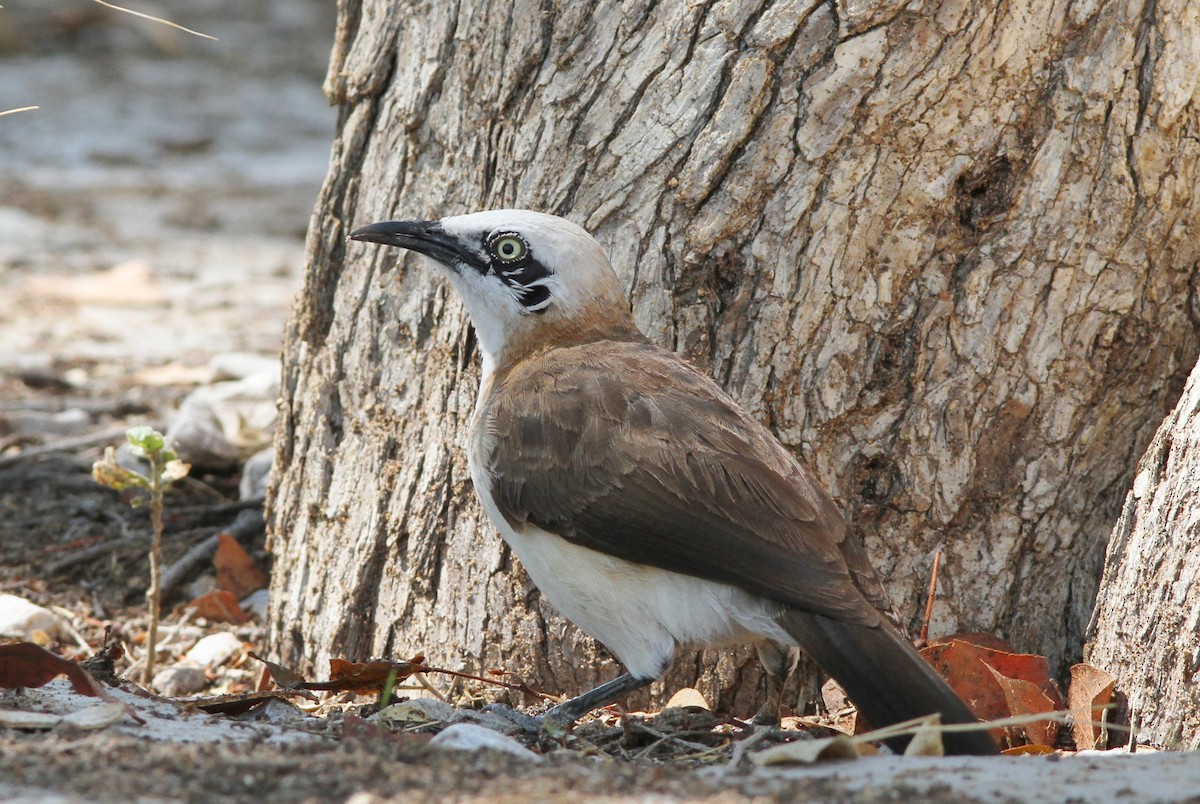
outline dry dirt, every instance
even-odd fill
[[[147,516],[90,480],[90,463],[131,424],[165,424],[186,393],[214,378],[208,361],[231,352],[276,356],[289,301],[299,287],[304,231],[326,164],[336,118],[319,91],[333,26],[331,3],[308,0],[264,4],[213,0],[149,9],[220,38],[215,43],[102,9],[84,0],[43,0],[33,7],[0,9],[0,111],[33,104],[41,110],[0,117],[0,492],[0,589],[52,608],[71,625],[50,647],[81,659],[99,647],[106,625],[135,652],[145,621]],[[390,735],[346,717],[349,704],[322,718],[227,721],[165,707],[158,727],[123,724],[96,731],[0,729],[0,799],[13,801],[312,800],[431,797],[452,800],[713,800],[1009,801],[1047,799],[1200,800],[1200,760],[1189,755],[1037,757],[959,760],[885,757],[789,769],[730,766],[728,753],[664,761],[645,750],[658,739],[643,733],[607,734],[613,749],[600,753],[571,738],[536,762],[489,751],[458,752],[432,747],[427,733]],[[236,471],[204,469],[172,496],[165,548],[168,564],[231,522],[238,512]],[[60,679],[44,691],[0,691],[0,711],[69,709],[94,703],[68,691]],[[176,656],[203,635],[231,627],[183,622],[181,588],[168,605]],[[258,668],[243,655],[212,675],[209,693],[250,687]],[[253,621],[232,630],[247,646],[261,646],[262,632]],[[250,533],[245,545],[263,561],[261,534]]]

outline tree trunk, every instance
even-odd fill
[[[1200,749],[1200,496],[1200,367],[1198,363],[1176,408],[1163,423],[1141,461],[1108,546],[1104,572],[1089,634],[1087,661],[1117,677],[1115,690],[1126,698],[1129,713],[1142,741],[1184,750]]]
[[[475,504],[462,447],[479,377],[472,339],[460,304],[412,258],[390,273],[396,252],[345,245],[350,228],[381,219],[431,217],[505,205],[565,214],[597,235],[629,289],[636,318],[647,333],[708,371],[814,468],[864,539],[901,612],[914,617],[936,546],[947,549],[933,631],[990,630],[1058,662],[1078,658],[1108,534],[1136,459],[1176,397],[1200,343],[1192,301],[1198,255],[1196,68],[1191,53],[1200,25],[1189,0],[1077,3],[1018,0],[1006,4],[857,2],[547,3],[462,0],[456,4],[344,1],[326,90],[342,111],[331,169],[311,224],[305,285],[286,335],[282,413],[270,513],[273,572],[272,638],[277,656],[304,667],[327,656],[425,653],[438,663],[506,667],[551,690],[573,693],[618,669],[542,602]],[[756,665],[744,651],[681,656],[670,684],[697,678],[715,701],[745,715],[758,701]]]

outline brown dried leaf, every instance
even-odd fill
[[[1102,749],[1108,747],[1102,744],[1102,726],[1092,724],[1102,719],[1103,709],[1111,702],[1116,678],[1105,671],[1087,664],[1081,663],[1072,666],[1070,672],[1071,677],[1068,692],[1069,707],[1072,714],[1074,739],[1077,750]]]
[[[213,562],[216,572],[218,588],[233,593],[238,600],[259,589],[266,587],[268,579],[266,574],[240,544],[234,536],[227,532],[218,533],[218,547]]]
[[[1005,756],[1013,756],[1032,755],[1036,756],[1054,754],[1056,749],[1046,745],[1035,744],[1012,747],[1002,750],[1001,754]]]
[[[34,688],[41,687],[59,675],[66,675],[75,691],[86,696],[97,697],[107,700],[112,700],[86,671],[75,662],[54,654],[31,642],[17,642],[0,645],[0,687],[8,688],[27,687]]]
[[[1010,714],[1015,716],[1053,711],[1058,707],[1033,683],[1020,679],[1008,677],[992,666],[988,666],[1004,694]],[[1052,720],[1038,720],[1022,725],[1029,744],[1052,747],[1057,743],[1058,723]]]
[[[248,621],[249,617],[241,608],[237,596],[231,592],[224,589],[214,589],[192,600],[188,605],[195,608],[197,616],[213,622],[226,622],[239,625]]]
[[[937,638],[929,641],[929,646],[947,644],[952,641],[965,642],[983,648],[1010,653],[1018,653],[1011,644],[1000,638],[988,633],[980,632],[962,632],[948,636]]]
[[[117,702],[77,663],[52,653],[31,642],[17,642],[0,645],[0,688],[41,687],[60,675],[66,675],[75,691],[85,696],[96,697],[110,703],[118,703],[133,720],[142,725],[146,722],[128,706]]]
[[[996,676],[1029,683],[1049,701],[1041,709],[1021,711],[1045,711],[1063,708],[1060,695],[1048,675],[1048,665],[1044,657],[1027,654],[1016,654],[980,646],[964,641],[955,639],[930,645],[920,651],[981,720],[993,720],[1003,718],[1015,713],[1011,710],[1009,696],[1014,694],[1021,701],[1025,690],[1018,691],[1011,687],[1006,691]],[[1000,729],[992,729],[991,734],[1001,745],[1012,745],[1017,733]]]
[[[272,699],[286,700],[291,697],[300,696],[313,701],[317,700],[315,696],[305,690],[289,689],[276,690],[225,695],[202,699],[194,699],[183,702],[206,713],[234,716],[256,709]]]
[[[298,689],[305,679],[302,675],[286,667],[269,661],[250,650],[249,656],[263,663],[276,686],[282,689]]]
[[[423,672],[430,669],[424,664],[424,655],[418,655],[405,662],[395,662],[384,660],[375,660],[364,663],[355,663],[340,659],[330,659],[330,680],[325,682],[305,682],[297,685],[299,689],[334,691],[380,692],[394,671],[397,682],[406,678],[417,672]]]

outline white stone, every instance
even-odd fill
[[[261,622],[265,622],[269,601],[269,589],[263,588],[254,591],[240,602],[241,608],[247,613],[252,615]]]
[[[515,740],[485,727],[467,723],[458,723],[447,728],[430,740],[430,745],[450,750],[469,751],[490,750],[503,752],[533,762],[543,762],[543,757],[529,750]]]
[[[269,356],[251,353],[239,352],[217,354],[210,359],[208,365],[218,381],[233,380],[239,380],[255,374],[273,372],[276,376],[280,374],[280,360],[278,356]]]
[[[209,681],[204,668],[189,662],[183,662],[163,669],[155,674],[152,685],[159,693],[167,697],[187,696],[199,692],[208,686]]]
[[[221,632],[204,637],[186,653],[186,659],[193,664],[203,668],[209,668],[219,666],[227,661],[242,649],[242,641],[236,636],[229,632]]]
[[[35,632],[40,631],[54,638],[63,630],[60,618],[50,611],[13,594],[0,594],[0,637],[9,637],[32,641]]]

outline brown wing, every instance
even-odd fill
[[[714,384],[670,353],[645,343],[605,342],[553,350],[498,377],[484,404],[478,432],[492,480],[492,493],[502,513],[515,529],[527,522],[581,545],[628,560],[735,585],[771,599],[842,620],[874,625],[884,600],[882,588],[858,541],[848,538],[843,519],[832,500],[778,442]]]

